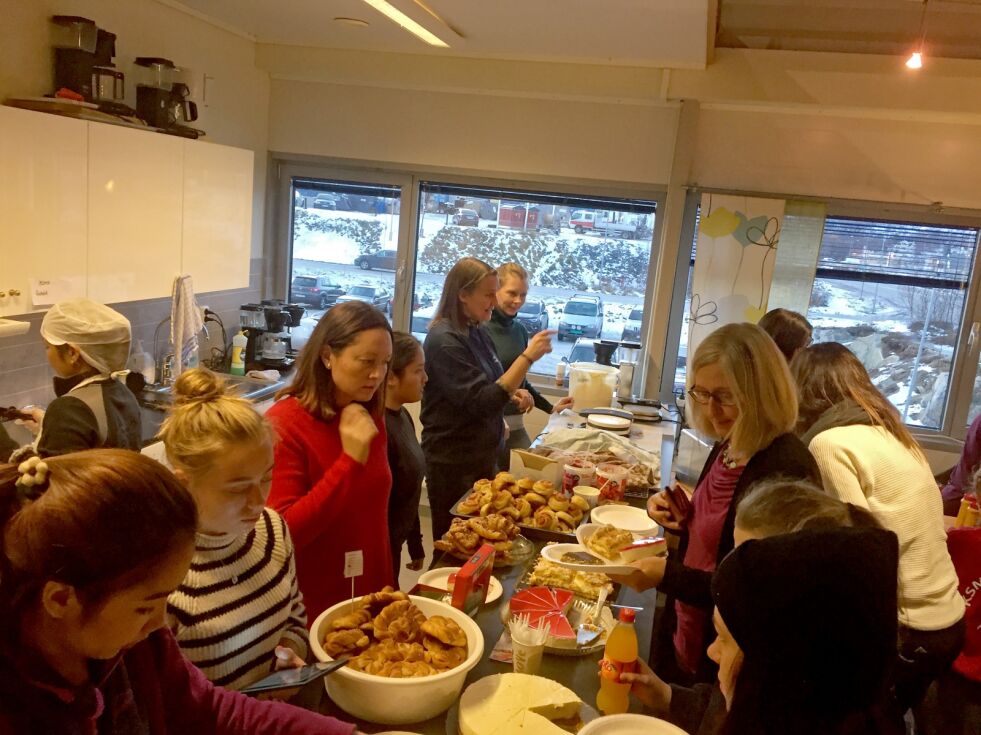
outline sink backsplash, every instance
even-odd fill
[[[51,384],[53,373],[46,359],[44,346],[39,331],[43,312],[17,318],[29,322],[31,326],[25,335],[0,339],[0,406],[47,405],[54,397]],[[201,294],[196,295],[198,302],[219,314],[225,325],[229,340],[237,330],[239,321],[239,306],[243,303],[260,301],[261,295],[262,259],[253,259],[251,263],[249,288]],[[110,305],[131,320],[134,347],[139,339],[147,351],[152,351],[154,330],[159,322],[170,314],[170,298],[163,298]],[[164,351],[166,327],[160,330],[159,350]],[[209,331],[216,335],[219,331],[209,324]]]

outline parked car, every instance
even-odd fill
[[[326,192],[321,192],[316,195],[312,203],[312,207],[315,209],[320,209],[335,210],[339,208],[338,205],[339,197],[334,194]]]
[[[456,225],[473,226],[479,226],[479,218],[478,214],[474,209],[462,208],[452,217],[452,223]]]
[[[322,309],[326,309],[337,301],[338,297],[344,295],[344,290],[342,286],[332,281],[326,276],[297,276],[292,279],[290,301],[294,303],[300,303],[312,305]]]
[[[370,304],[387,314],[391,314],[391,297],[385,289],[374,286],[353,286],[347,294],[340,296],[337,300],[337,304],[353,301],[359,301]]]
[[[435,314],[435,307],[431,306],[413,310],[410,327],[410,331],[421,343],[425,340],[431,321]]]
[[[364,270],[377,269],[396,270],[397,251],[393,249],[384,249],[368,254],[362,255],[355,259],[354,264]]]
[[[580,338],[574,344],[569,356],[562,356],[561,361],[571,365],[578,362],[596,362],[595,350],[593,346],[596,340]],[[611,365],[615,367],[619,366],[620,358],[620,352],[618,347],[611,356]],[[568,373],[567,371],[564,384],[568,387]]]
[[[621,341],[628,341],[639,342],[641,337],[641,330],[643,315],[642,309],[632,309],[622,331]]]
[[[517,314],[517,320],[526,327],[530,336],[548,328],[549,320],[548,312],[543,302],[539,301],[526,301]]]
[[[565,305],[562,316],[558,325],[558,337],[559,341],[581,337],[601,338],[604,316],[603,303],[600,297],[583,294],[575,294]]]

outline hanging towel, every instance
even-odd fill
[[[204,327],[201,311],[195,299],[191,275],[175,277],[172,292],[171,319],[171,341],[174,347],[175,358],[173,368],[173,374],[175,378],[182,372],[191,354],[198,346],[198,334]]]

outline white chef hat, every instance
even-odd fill
[[[131,334],[130,322],[123,315],[107,306],[85,298],[80,298],[60,302],[51,307],[42,320],[40,331],[45,341],[56,346],[67,344],[77,349],[84,361],[104,375],[125,369],[130,350]]]

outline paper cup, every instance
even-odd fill
[[[594,463],[584,460],[575,460],[573,463],[565,464],[564,468],[562,487],[563,494],[567,497],[572,497],[575,486],[582,486],[595,484],[596,478],[596,469]]]
[[[535,645],[530,645],[517,640],[512,637],[512,650],[513,672],[533,675],[537,674],[541,666],[544,650],[544,643]]]
[[[600,492],[598,488],[586,485],[581,485],[573,488],[573,494],[582,498],[589,504],[590,509],[596,507],[599,497]]]
[[[600,491],[600,499],[604,501],[622,501],[625,495],[629,473],[627,469],[619,465],[601,464],[596,471],[597,480],[596,484]]]

